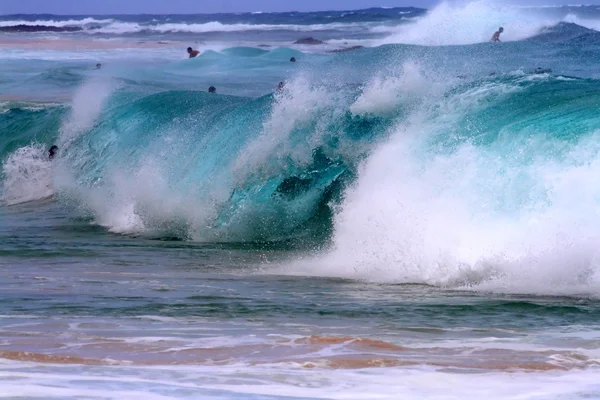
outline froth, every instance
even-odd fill
[[[116,86],[113,82],[100,78],[92,79],[84,83],[75,93],[73,98],[70,117],[61,127],[60,140],[61,147],[66,146],[73,140],[90,128],[99,116],[106,101]]]
[[[335,276],[380,282],[417,283],[442,286],[537,294],[600,295],[600,253],[594,243],[600,239],[597,229],[600,219],[596,211],[600,189],[588,182],[600,173],[600,132],[590,132],[567,148],[560,139],[542,135],[531,138],[524,132],[510,128],[495,142],[485,146],[475,146],[468,139],[440,152],[435,139],[461,130],[457,115],[464,115],[468,108],[478,108],[485,97],[511,93],[503,84],[491,85],[497,87],[475,92],[468,90],[444,100],[437,109],[449,112],[432,116],[419,111],[397,128],[389,141],[374,152],[360,169],[357,184],[346,192],[344,203],[336,216],[333,250],[324,257],[290,266],[292,273]]]
[[[113,232],[129,234],[136,233],[145,233],[152,234],[158,232],[168,235],[174,235],[185,236],[191,232],[181,232],[188,223],[193,224],[206,220],[207,209],[203,207],[200,199],[189,198],[185,193],[176,191],[169,183],[165,166],[159,161],[160,155],[153,153],[134,165],[109,168],[104,176],[102,185],[94,189],[79,188],[77,196],[82,200],[95,217],[95,222]]]
[[[417,102],[427,95],[436,92],[439,87],[438,85],[433,85],[424,77],[420,67],[417,63],[412,62],[408,62],[403,65],[400,74],[393,74],[389,76],[378,75],[363,87],[362,92],[358,99],[350,106],[350,111],[356,115],[369,114],[387,114],[395,111],[397,106],[404,104],[408,104]]]
[[[583,18],[574,14],[569,14],[564,18],[564,22],[576,24],[593,30],[600,31],[600,23],[597,19],[593,19]]]
[[[256,139],[250,142],[245,150],[241,152],[236,162],[234,170],[238,180],[245,180],[251,171],[262,170],[263,174],[270,174],[275,172],[266,168],[280,168],[281,165],[271,163],[267,165],[267,161],[274,157],[283,160],[286,155],[290,155],[300,164],[309,161],[311,154],[310,149],[301,148],[290,141],[290,137],[294,130],[300,128],[311,121],[320,109],[324,108],[332,101],[325,87],[313,86],[306,76],[300,76],[287,82],[285,86],[275,97],[275,101],[268,119],[264,122],[262,131]]]
[[[42,199],[51,196],[54,192],[52,181],[52,164],[48,158],[47,150],[42,145],[31,145],[19,149],[10,155],[2,166],[3,182],[2,201],[9,205]]]
[[[477,43],[488,42],[496,30],[502,26],[505,30],[501,37],[502,41],[512,41],[524,39],[536,35],[544,27],[555,25],[560,20],[551,20],[533,13],[508,5],[502,5],[486,0],[481,1],[461,2],[443,2],[434,8],[423,17],[415,18],[414,22],[398,26],[393,34],[382,40],[382,43],[397,43],[438,46],[443,45],[463,45]]]

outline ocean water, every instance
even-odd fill
[[[0,27],[22,24],[83,28],[77,32],[0,33],[0,397],[36,399],[422,399],[600,399],[600,15],[600,6],[519,7],[479,1],[442,4],[433,9],[393,8],[341,12],[173,16],[76,16],[24,15],[0,17]],[[299,45],[292,42],[307,35],[325,42],[319,45]],[[499,25],[505,27],[501,43],[487,42]],[[49,161],[47,151],[52,144],[60,147],[56,157]],[[188,45],[202,52],[197,58],[187,59]]]

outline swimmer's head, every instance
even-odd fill
[[[49,159],[53,159],[56,154],[56,153],[58,150],[58,146],[54,145],[52,145],[49,150],[48,152],[49,154]]]
[[[210,86],[208,89],[208,92],[211,93],[216,93],[216,88],[214,86]]]
[[[290,62],[296,62],[296,58],[294,57],[293,56],[290,60]]]
[[[96,66],[97,69],[100,69],[101,67],[101,63],[97,63]]]
[[[191,53],[193,51],[192,47],[188,47],[187,50],[188,53]]]
[[[499,32],[503,32],[504,30],[503,26],[502,28],[501,26],[499,29]]]
[[[279,83],[277,87],[277,90],[281,90],[285,87],[285,83],[282,81],[280,82]]]

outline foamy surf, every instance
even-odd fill
[[[52,176],[52,164],[48,157],[47,149],[39,144],[25,147],[19,149],[7,158],[2,167],[3,183],[2,200],[6,205],[11,205],[44,199],[53,195],[54,191]]]
[[[548,15],[536,9],[525,9],[514,5],[485,0],[464,2],[442,2],[426,14],[415,19],[409,23],[397,26],[385,39],[381,40],[379,44],[397,43],[434,46],[449,45],[464,45],[489,42],[495,30],[499,27],[503,27],[505,32],[501,35],[502,41],[516,41],[531,38],[541,33],[544,29],[555,26],[561,22],[575,22],[580,20],[572,14]],[[580,24],[593,29],[593,21]]]

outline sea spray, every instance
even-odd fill
[[[433,84],[424,76],[419,63],[409,61],[404,63],[399,71],[395,68],[379,74],[367,82],[363,87],[360,95],[350,107],[350,111],[356,115],[388,115],[397,113],[400,105],[413,107],[423,100],[423,98],[430,95],[435,96],[443,91],[443,84]]]
[[[444,1],[425,14],[408,23],[400,25],[394,28],[395,32],[380,41],[380,44],[398,43],[433,46],[448,45],[463,45],[488,42],[498,27],[504,27],[505,30],[500,39],[504,41],[514,41],[529,38],[539,33],[544,28],[556,25],[560,20],[559,18],[546,16],[540,13],[532,13],[508,4],[486,0],[455,2]]]
[[[47,149],[42,145],[32,145],[20,148],[10,155],[2,165],[3,187],[1,199],[4,204],[11,205],[41,199],[51,196],[54,192],[52,184],[52,164],[48,157]]]
[[[456,91],[427,113],[418,113],[397,127],[389,142],[380,146],[360,168],[356,185],[349,189],[334,223],[333,249],[326,255],[290,266],[288,272],[362,279],[379,282],[412,283],[492,290],[551,294],[600,293],[600,254],[594,244],[599,238],[596,228],[600,222],[596,209],[600,193],[599,186],[588,182],[600,173],[600,136],[589,120],[568,126],[562,125],[565,114],[548,112],[539,106],[549,93],[564,93],[561,107],[572,108],[571,112],[586,112],[586,106],[576,99],[577,82],[566,83],[550,77],[532,80],[515,77],[481,84],[482,90]],[[525,120],[506,125],[503,119],[474,122],[469,120],[482,112],[482,104],[500,115],[509,108],[515,112],[514,95],[537,106]],[[557,85],[571,85],[570,92],[553,92]],[[585,103],[593,104],[594,98],[588,98]]]
[[[104,78],[92,78],[84,83],[75,93],[72,100],[72,105],[70,115],[61,128],[59,140],[60,147],[67,147],[80,135],[84,133],[91,128],[100,114],[105,103],[111,94],[116,88],[116,83]]]

